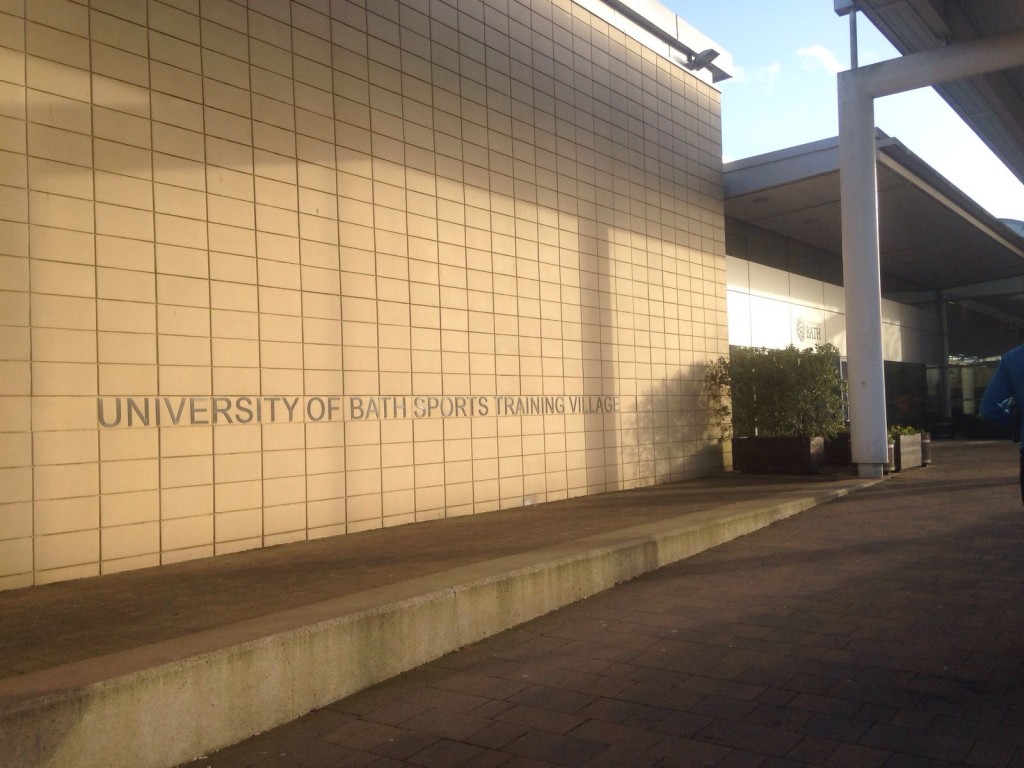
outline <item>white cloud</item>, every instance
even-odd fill
[[[739,65],[735,65],[732,73],[734,82],[762,82],[775,80],[782,71],[782,64],[778,61],[774,61],[769,65],[760,67],[753,70],[749,70]]]
[[[835,74],[846,69],[845,65],[843,65],[832,51],[819,44],[811,45],[813,46],[798,49],[797,54],[804,62],[804,67],[811,70],[818,69],[823,69],[831,74]]]

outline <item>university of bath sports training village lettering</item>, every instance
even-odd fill
[[[97,397],[97,416],[100,427],[171,426],[247,424],[285,422],[306,422],[504,416],[603,414],[620,411],[619,396],[562,395],[558,396],[252,396]]]

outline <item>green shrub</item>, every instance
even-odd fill
[[[895,425],[888,428],[888,437],[890,441],[894,441],[897,436],[904,435],[908,436],[918,434],[922,431],[917,428],[916,427]]]
[[[713,413],[721,422],[723,439],[733,434],[737,436],[781,436],[818,435],[833,436],[845,428],[843,409],[844,384],[839,371],[839,350],[830,343],[799,351],[792,345],[784,349],[732,347],[729,357],[721,357],[711,363],[706,370],[704,385]]]

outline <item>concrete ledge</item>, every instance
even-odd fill
[[[758,502],[745,502],[456,569],[243,622],[228,627],[0,681],[0,751],[5,768],[169,768],[271,728],[452,651],[633,578],[758,529],[873,482],[862,482],[812,495],[793,493]]]

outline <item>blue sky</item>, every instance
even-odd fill
[[[691,25],[721,45],[734,57],[734,78],[720,83],[723,103],[723,154],[728,161],[837,135],[836,73],[849,67],[849,21],[834,14],[832,0],[788,0],[778,3],[750,0],[660,0]],[[1000,217],[1024,220],[1024,186],[1003,166],[930,87],[876,101],[876,126],[901,142],[992,213]],[[860,65],[897,57],[897,52],[863,16],[858,21]]]

